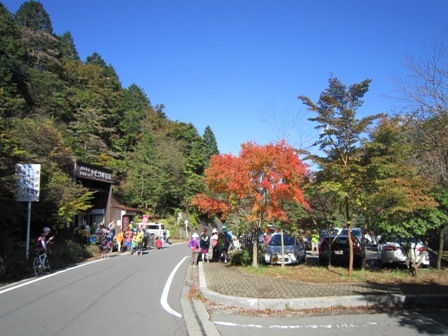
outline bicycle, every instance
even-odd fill
[[[48,260],[47,253],[45,252],[41,254],[38,254],[38,252],[36,252],[36,256],[33,262],[33,266],[34,272],[36,276],[40,276],[46,272],[51,272],[51,269]],[[48,249],[46,250],[50,252]]]

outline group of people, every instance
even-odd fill
[[[115,236],[115,227],[110,225],[106,228],[102,223],[99,227],[98,233],[101,248],[102,258],[105,258],[110,251],[112,251],[114,241],[117,243],[117,252],[127,252],[131,255],[141,256],[145,250],[153,246],[157,249],[161,249],[165,247],[166,240],[163,238],[169,236],[169,233],[164,233],[164,237],[156,237],[154,242],[150,241],[150,233],[142,226],[134,226],[132,222],[125,230],[120,230]]]
[[[231,234],[227,231],[227,227],[223,225],[220,232],[215,228],[212,231],[212,233],[209,237],[207,228],[204,228],[200,236],[196,233],[193,233],[192,236],[187,245],[192,251],[192,263],[193,267],[196,267],[198,262],[199,256],[201,256],[201,260],[208,263],[210,260],[210,250],[211,248],[212,261],[218,262],[222,260],[226,264],[228,260],[228,251],[233,238]]]

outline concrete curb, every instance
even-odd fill
[[[184,286],[182,290],[181,303],[183,314],[183,318],[185,322],[187,330],[189,336],[219,336],[220,334],[214,323],[210,319],[210,317],[202,301],[195,299],[190,300],[189,295],[190,288],[194,283],[192,275],[192,267],[188,265]]]
[[[199,282],[200,290],[206,299],[223,305],[237,307],[245,309],[260,310],[270,309],[275,310],[295,310],[339,307],[354,307],[367,306],[390,305],[394,304],[403,305],[433,304],[440,303],[448,304],[448,294],[406,294],[364,295],[355,295],[336,297],[322,297],[278,299],[249,298],[243,297],[236,297],[217,293],[208,289],[202,263],[199,263]]]

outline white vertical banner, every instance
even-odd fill
[[[40,183],[41,165],[39,164],[17,164],[16,169],[18,177],[18,183],[16,191],[16,200],[19,202],[39,202]]]

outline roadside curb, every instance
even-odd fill
[[[190,299],[189,295],[191,286],[194,286],[193,272],[192,267],[188,264],[184,286],[182,290],[181,303],[183,314],[183,318],[185,322],[189,336],[219,336],[220,334],[214,324],[210,319],[210,317],[202,301],[195,299]]]
[[[300,310],[337,307],[371,307],[383,305],[411,305],[444,304],[448,304],[448,294],[395,294],[373,295],[354,295],[335,297],[316,297],[298,298],[270,299],[243,297],[237,297],[221,294],[208,289],[202,262],[199,265],[198,269],[199,273],[199,286],[202,293],[207,300],[223,305],[253,310],[264,310],[268,309],[277,310]]]

